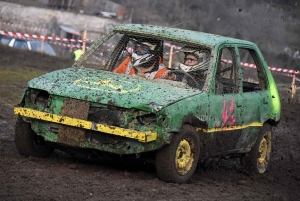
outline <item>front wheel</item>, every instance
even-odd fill
[[[20,154],[29,157],[27,156],[42,157],[46,157],[50,155],[54,150],[53,148],[41,143],[39,143],[39,141],[38,137],[31,128],[31,124],[26,122],[19,116],[17,119],[15,126],[15,137],[14,135],[15,140],[15,144],[17,149]]]
[[[156,170],[159,178],[167,182],[182,183],[186,182],[190,180],[195,171],[199,159],[200,151],[200,141],[198,136],[195,130],[192,126],[186,125],[182,127],[180,132],[174,135],[171,144],[165,147],[156,154]]]
[[[259,134],[257,139],[250,152],[242,157],[241,158],[241,163],[245,170],[250,171],[250,172],[263,174],[267,169],[268,168],[271,156],[272,146],[272,128],[270,125],[266,124],[262,127],[260,134]]]

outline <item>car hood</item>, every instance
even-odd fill
[[[35,78],[28,83],[28,87],[47,91],[50,94],[73,98],[97,103],[113,105],[125,108],[130,108],[149,109],[149,104],[155,105],[159,106],[158,109],[188,97],[201,93],[201,91],[194,89],[184,89],[163,84],[148,80],[135,78],[131,76],[124,75],[103,71],[98,71],[93,69],[83,68],[68,68],[61,70],[55,71]]]

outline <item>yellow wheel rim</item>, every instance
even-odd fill
[[[268,147],[267,140],[264,138],[261,142],[259,149],[259,153],[260,153],[258,160],[259,164],[261,164],[262,165],[266,160]]]
[[[192,166],[194,159],[194,155],[193,150],[194,144],[189,142],[187,139],[183,139],[179,144],[179,145],[176,152],[176,160],[175,158],[177,172],[181,175],[184,175],[188,173]]]
[[[269,160],[271,152],[271,138],[267,136],[269,135],[267,133],[264,138],[261,141],[259,148],[259,153],[257,161],[258,169],[260,173],[263,173],[266,169],[268,165]]]

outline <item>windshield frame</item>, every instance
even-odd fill
[[[102,36],[89,48],[85,52],[72,66],[73,67],[77,67],[88,68],[83,65],[83,64],[93,53],[96,50],[108,40],[116,34],[123,34],[123,39],[126,36],[130,38],[131,37],[152,37],[152,35],[148,34],[149,35],[146,34],[142,35],[137,33],[117,30],[118,31],[111,30]],[[153,36],[154,39],[163,40],[163,41],[167,40],[172,41],[179,43],[183,43],[190,46],[196,47],[200,45],[201,46],[206,48],[210,50],[211,54],[210,56],[210,60],[208,68],[207,75],[205,80],[204,85],[200,91],[203,91],[208,92],[209,90],[209,82],[211,82],[211,74],[215,60],[214,56],[215,48],[202,42],[199,42],[198,44],[187,41],[177,38],[165,36],[157,37],[158,36]],[[116,62],[118,58],[118,56],[122,50],[122,46],[117,44],[113,51],[112,55],[108,60],[107,64],[106,65],[106,69],[111,68],[112,64]],[[131,78],[136,79],[143,79],[148,80],[145,78],[137,78],[137,76],[130,76]],[[100,71],[106,71],[111,72],[111,69],[110,70],[98,69]],[[186,89],[191,89],[190,87],[186,87]],[[174,83],[169,85],[174,86]],[[119,54],[116,56],[112,56],[116,54]],[[152,81],[153,83],[153,80],[149,80],[147,81]],[[173,81],[169,83],[173,83],[175,81]]]

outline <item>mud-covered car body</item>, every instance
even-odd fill
[[[57,144],[118,154],[127,154],[160,153],[156,157],[159,177],[167,181],[178,182],[186,182],[194,171],[194,164],[183,168],[187,170],[177,171],[180,165],[197,163],[199,158],[203,159],[209,157],[236,154],[244,155],[249,153],[257,141],[260,132],[265,124],[274,125],[280,121],[280,99],[274,80],[262,55],[256,45],[250,42],[216,35],[179,29],[145,25],[129,25],[117,25],[112,30],[102,37],[89,48],[71,68],[55,71],[41,76],[29,81],[21,102],[14,110],[16,114],[22,116],[22,120],[30,124],[30,128],[43,144],[51,147]],[[180,57],[180,49],[184,46],[200,47],[210,51],[209,62],[205,70],[205,75],[200,84],[196,87],[189,84],[189,76],[185,76],[185,81],[177,81],[165,79],[149,79],[142,77],[116,73],[112,72],[126,56],[124,54],[130,55],[130,42],[132,38],[140,38],[153,39],[162,41],[162,47],[161,56],[166,66],[175,71],[179,61],[176,57]],[[173,176],[168,175],[164,165],[160,165],[163,157],[175,159],[175,172]],[[173,151],[171,145],[184,130],[188,130],[188,135],[193,134],[195,143],[187,143],[180,138]],[[176,161],[181,155],[179,143],[182,149],[188,149],[187,158],[193,159],[185,161]],[[244,57],[248,63],[256,64],[255,68],[244,67],[241,63]],[[20,154],[31,155],[23,152],[16,144]],[[192,152],[195,148],[197,153]]]

